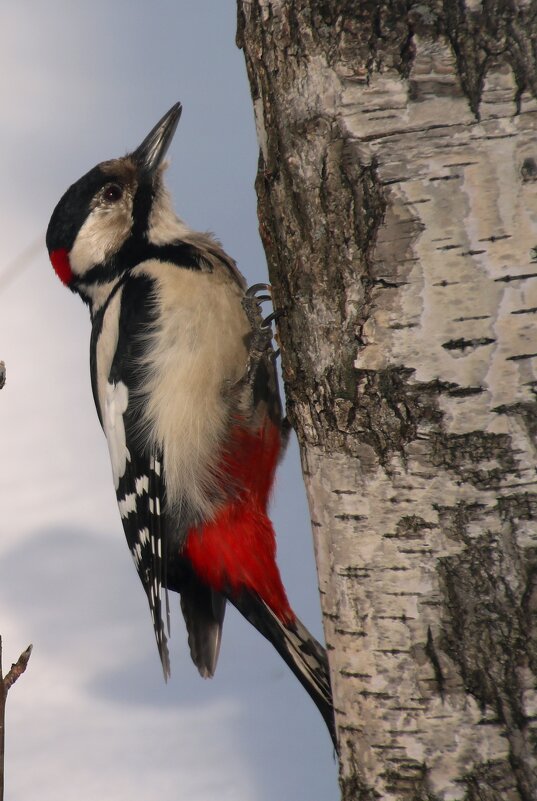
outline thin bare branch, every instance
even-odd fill
[[[2,639],[0,635],[0,801],[4,801],[4,765],[5,743],[5,707],[8,691],[15,682],[26,669],[32,650],[33,646],[29,645],[27,649],[20,655],[16,663],[13,663],[6,676],[2,679]]]
[[[4,679],[4,687],[6,693],[20,676],[25,672],[33,647],[31,643],[25,651],[21,653],[16,663],[13,663],[10,669]]]

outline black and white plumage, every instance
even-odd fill
[[[176,103],[131,155],[99,164],[68,189],[56,207],[47,230],[47,245],[53,266],[63,282],[89,305],[92,321],[90,363],[94,400],[109,448],[118,505],[126,538],[148,599],[164,674],[170,674],[167,635],[169,627],[168,591],[179,592],[192,658],[202,676],[213,676],[218,658],[226,600],[230,601],[273,644],[315,701],[335,739],[327,654],[291,611],[276,563],[274,533],[266,511],[274,474],[285,439],[269,328],[262,324],[256,292],[246,291],[246,284],[235,264],[212,236],[192,231],[175,214],[162,179],[162,162],[182,111]]]

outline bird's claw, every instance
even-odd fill
[[[275,310],[265,318],[262,321],[261,325],[263,328],[267,328],[271,327],[272,322],[276,321],[284,315],[284,310]]]
[[[249,347],[249,361],[247,373],[251,382],[262,359],[268,356],[272,359],[276,359],[280,351],[272,349],[273,333],[272,324],[285,313],[280,310],[273,311],[262,319],[260,311],[261,303],[272,299],[272,291],[269,284],[259,283],[251,286],[245,293],[242,303],[252,329],[252,336]]]
[[[260,315],[261,303],[272,300],[272,294],[270,285],[263,283],[257,283],[247,289],[243,298],[242,303],[244,309],[246,313],[252,329],[255,333],[260,327],[265,327],[264,321],[260,321]]]
[[[258,292],[263,291],[268,292],[270,298],[271,294],[271,285],[264,283],[256,283],[248,288],[245,293],[246,297],[250,298],[255,297]]]

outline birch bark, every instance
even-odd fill
[[[244,49],[258,129],[260,156],[257,184],[260,225],[277,307],[286,313],[279,323],[288,412],[298,435],[311,514],[340,740],[342,798],[364,801],[534,801],[537,797],[536,723],[537,719],[537,480],[536,469],[537,401],[537,140],[536,63],[537,7],[536,2],[439,0],[420,3],[354,0],[239,0],[238,44]]]

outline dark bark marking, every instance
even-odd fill
[[[492,338],[484,337],[480,338],[470,339],[461,338],[454,340],[450,340],[442,344],[442,347],[447,350],[459,350],[464,351],[468,349],[476,350],[476,348],[493,344],[496,340]]]
[[[473,316],[454,318],[454,322],[464,322],[469,321],[486,319],[490,319],[491,315],[475,315],[477,316]]]
[[[355,727],[347,727],[344,725],[338,725],[338,733],[340,737],[345,737],[346,733],[352,735],[346,739],[346,744],[349,751],[349,762],[350,770],[345,775],[340,774],[341,801],[380,801],[381,795],[368,785],[365,780],[360,766],[359,759],[356,754],[355,742],[357,733]]]
[[[514,281],[521,280],[525,280],[537,277],[537,273],[529,273],[527,274],[512,275],[508,275],[498,278],[494,279],[495,282],[503,282],[508,283]]]
[[[526,520],[537,520],[537,493],[531,493],[525,492],[499,497],[497,503],[499,515],[505,521]]]
[[[351,566],[347,566],[346,568],[339,571],[339,575],[349,577],[364,579],[369,578],[371,574],[371,572],[368,568],[364,567]]]
[[[537,444],[537,401],[524,401],[511,404],[498,406],[493,409],[494,413],[511,416],[516,416],[522,423],[525,427],[531,441]],[[535,396],[535,389],[533,393]]]
[[[365,638],[366,634],[362,632],[355,630],[350,630],[339,627],[336,626],[334,630],[340,635],[348,636],[354,638],[360,637]]]
[[[456,389],[450,390],[448,394],[452,397],[468,397],[474,395],[480,394],[486,390],[480,386],[478,387],[461,387]]]
[[[400,539],[405,540],[422,539],[426,536],[426,532],[437,528],[436,524],[429,522],[418,516],[414,515],[402,516],[397,524],[396,529],[394,533],[385,533],[383,537],[389,539]]]
[[[356,396],[360,396],[360,404],[355,407],[351,430],[355,432],[361,440],[372,447],[382,464],[386,464],[391,453],[396,452],[404,454],[405,445],[416,438],[418,425],[425,419],[431,417],[431,411],[424,403],[421,407],[416,393],[409,380],[414,371],[394,368],[378,371],[356,370]]]
[[[528,157],[524,159],[524,160],[520,168],[520,172],[523,182],[532,182],[537,180],[537,163],[534,157]]]
[[[372,678],[370,674],[366,674],[357,672],[349,671],[344,669],[340,669],[340,674],[352,678],[357,678],[365,680],[368,680]]]
[[[506,235],[492,235],[488,237],[479,239],[478,241],[489,241],[493,243],[497,241],[498,241],[511,238],[512,235],[504,234]]]
[[[454,128],[462,128],[461,123],[440,123],[438,124],[432,124],[420,127],[394,130],[383,132],[377,132],[373,134],[368,134],[361,137],[362,142],[374,142],[386,139],[390,139],[396,137],[401,137],[405,142],[409,134],[418,134],[427,133],[434,130],[441,132],[448,132]],[[453,150],[453,145],[450,141],[449,150]],[[479,137],[483,139],[488,137]]]
[[[537,357],[537,353],[529,353],[527,354],[519,354],[507,357],[506,356],[506,360],[517,361],[525,360],[527,359],[531,359]]]
[[[427,641],[424,649],[426,654],[430,661],[433,668],[435,678],[438,688],[439,695],[444,699],[445,683],[445,678],[443,674],[439,657],[435,647],[431,627],[428,626]]]
[[[509,507],[505,498],[498,498],[498,507],[502,506],[501,515],[507,524],[500,533],[487,532],[480,509],[475,507],[444,507],[440,512],[441,527],[447,524],[447,533],[451,536],[454,530],[466,546],[460,554],[441,559],[439,563],[439,577],[443,594],[446,599],[442,637],[436,644],[457,663],[467,691],[475,697],[482,709],[489,708],[495,710],[499,722],[504,725],[511,751],[511,763],[519,797],[527,801],[535,797],[537,783],[529,768],[526,733],[527,721],[523,712],[519,667],[527,663],[529,653],[533,666],[537,657],[536,627],[528,608],[534,603],[535,578],[537,571],[537,553],[520,558],[513,525],[513,514],[520,514],[518,503]],[[468,523],[477,520],[483,527],[483,536],[476,538],[468,533]]]
[[[429,178],[429,182],[446,181],[452,180],[459,179],[462,177],[460,174],[454,174],[456,175],[437,176]]]
[[[369,279],[368,283],[372,286],[380,288],[391,289],[396,289],[402,286],[406,285],[407,282],[397,282],[391,281],[381,278],[375,278],[373,279]]]
[[[509,476],[518,476],[518,465],[512,448],[511,437],[507,434],[497,434],[479,431],[462,434],[450,434],[444,433],[432,434],[430,439],[431,449],[431,459],[433,463],[453,472],[458,482],[471,484],[479,488],[488,489],[492,486],[505,482]],[[490,462],[497,462],[499,467],[490,467]]]
[[[479,766],[475,766],[473,770],[469,771],[463,779],[462,783],[466,790],[465,801],[517,801],[521,798],[513,784],[512,778],[505,763],[490,761]]]
[[[476,140],[482,139],[486,141],[502,140],[503,139],[515,138],[516,134],[512,133],[514,134],[494,135],[488,135],[481,137],[476,137]]]
[[[513,310],[510,314],[533,314],[537,313],[537,307],[531,307],[529,308]]]

